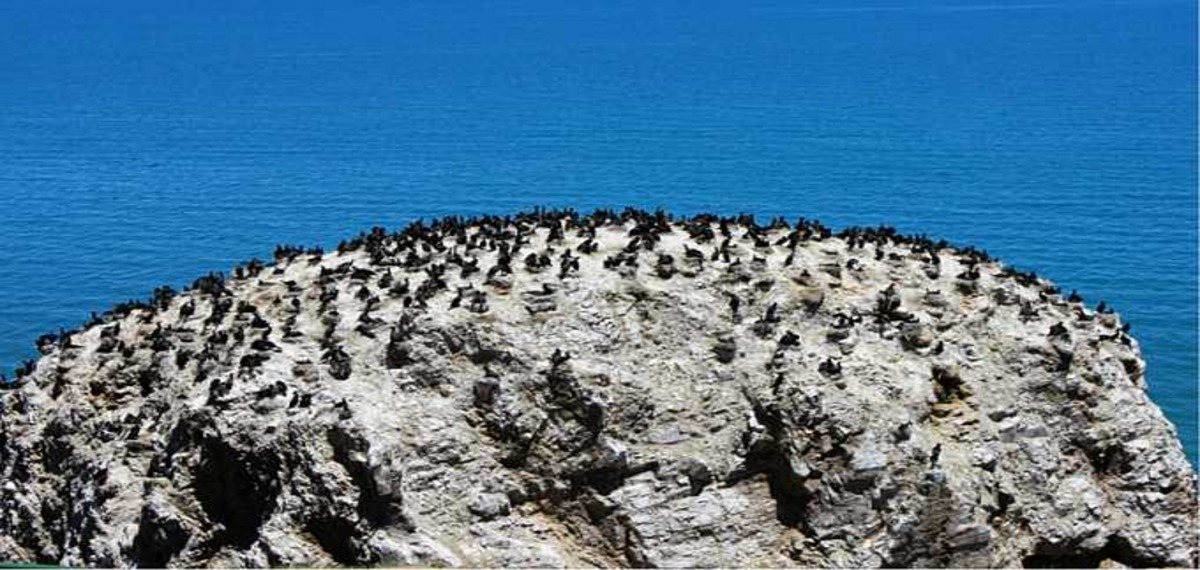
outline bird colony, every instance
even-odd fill
[[[79,328],[38,338],[39,359],[25,363],[0,394],[0,553],[10,561],[102,566],[416,565],[421,566],[1067,566],[1197,564],[1196,479],[1172,426],[1147,396],[1145,363],[1119,314],[991,258],[984,252],[881,227],[832,230],[815,221],[601,210],[590,214],[538,210],[515,215],[419,221],[400,231],[371,230],[331,251],[279,245],[270,264],[252,260],[226,275],[210,274],[181,292],[160,287],[149,301],[124,303]]]

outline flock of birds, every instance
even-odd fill
[[[94,314],[83,327],[39,336],[35,346],[43,355],[58,350],[66,354],[83,348],[74,341],[88,330],[101,326],[96,352],[132,356],[140,347],[160,354],[175,349],[174,324],[165,328],[158,317],[178,303],[176,324],[202,317],[203,348],[174,350],[175,365],[181,370],[194,359],[201,363],[221,360],[231,343],[250,344],[237,363],[239,371],[254,371],[267,362],[280,343],[306,335],[297,325],[306,288],[293,280],[285,281],[286,292],[270,301],[286,319],[266,319],[261,308],[237,297],[230,286],[266,275],[282,275],[292,263],[319,267],[316,279],[316,315],[325,328],[320,338],[321,358],[333,378],[344,379],[352,374],[352,360],[339,339],[338,296],[350,290],[361,308],[354,322],[353,333],[376,339],[387,322],[375,314],[386,298],[400,302],[405,310],[387,333],[386,365],[393,369],[413,362],[405,343],[415,333],[417,316],[445,298],[446,309],[488,313],[491,294],[507,294],[520,273],[555,275],[560,282],[578,277],[581,258],[602,256],[602,268],[630,278],[645,266],[659,279],[688,278],[706,267],[765,269],[770,262],[793,267],[798,246],[834,238],[842,240],[849,252],[880,260],[920,259],[925,274],[933,280],[941,275],[942,255],[956,255],[960,272],[955,275],[955,285],[962,293],[977,293],[982,267],[993,261],[985,250],[954,247],[921,235],[904,235],[890,227],[848,228],[836,233],[819,222],[802,218],[791,224],[779,216],[762,225],[751,215],[725,216],[706,214],[677,218],[663,211],[599,210],[585,215],[572,210],[536,210],[506,216],[452,217],[416,222],[394,233],[377,227],[337,246],[337,254],[364,253],[371,263],[364,267],[350,259],[332,266],[324,249],[280,245],[275,248],[273,265],[255,259],[238,265],[229,276],[213,272],[196,280],[176,304],[177,292],[168,286],[158,287],[147,300],[122,303],[102,314]],[[904,309],[894,283],[880,293],[870,314],[832,314],[834,331],[849,329],[867,318],[880,322],[905,323],[917,318]],[[1004,267],[994,276],[1036,289],[1040,300],[1063,299],[1059,290],[1033,273]],[[554,310],[554,285],[546,282],[540,291],[527,291],[524,307],[531,314]],[[134,345],[121,339],[121,325],[130,315],[153,330]],[[37,371],[37,360],[26,360],[16,371],[13,381],[0,374],[0,388],[18,386]],[[596,233],[604,228],[624,231],[623,247],[603,253]],[[767,335],[780,318],[778,306],[772,303],[754,324],[754,332]],[[685,233],[682,256],[659,246],[665,235]],[[735,293],[726,292],[730,317],[740,322],[745,301]],[[1096,318],[1083,307],[1083,299],[1073,290],[1064,300],[1074,306],[1078,319]],[[1035,302],[1021,301],[1021,319],[1035,319],[1040,309]],[[826,376],[840,374],[840,364],[832,357],[819,365]],[[1106,339],[1129,344],[1127,323]],[[1063,322],[1049,327],[1047,337],[1062,337],[1070,333]],[[777,340],[781,349],[797,344],[798,337],[789,331]],[[228,382],[213,381],[213,398],[229,390]],[[821,298],[802,302],[809,314],[821,309]],[[555,367],[571,357],[558,351],[551,359]],[[787,255],[775,262],[765,252],[782,249]],[[209,367],[197,366],[197,381],[204,380]],[[853,257],[844,264],[849,271],[862,261]],[[469,285],[451,287],[453,274]],[[1095,313],[1113,312],[1101,301]],[[799,279],[811,276],[805,268]],[[486,268],[481,259],[493,260]]]

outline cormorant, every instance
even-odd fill
[[[560,349],[556,348],[550,359],[552,369],[553,368],[557,368],[563,364],[570,360],[571,356],[569,352],[564,352]]]
[[[820,363],[818,370],[823,374],[830,377],[836,377],[841,375],[842,369],[840,362],[832,357],[828,357]]]

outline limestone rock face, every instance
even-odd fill
[[[1108,564],[1190,566],[1197,564],[1196,479],[1172,427],[1146,395],[1143,359],[1115,313],[1090,309],[1035,275],[1012,270],[982,253],[879,229],[832,232],[815,222],[759,224],[748,218],[687,218],[626,210],[581,216],[560,212],[418,224],[396,233],[373,230],[329,253],[280,247],[273,264],[249,263],[229,277],[207,276],[180,295],[161,289],[150,302],[124,305],[82,329],[38,342],[44,354],[0,399],[0,553],[12,561],[108,566],[418,565],[423,566],[1011,566]]]

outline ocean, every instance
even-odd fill
[[[35,354],[32,342],[41,333],[71,326],[121,300],[146,297],[157,284],[181,285],[250,257],[268,258],[276,242],[330,246],[372,225],[396,227],[429,215],[509,212],[534,206],[624,206],[817,218],[835,227],[884,224],[980,247],[1021,269],[1032,269],[1095,303],[1104,299],[1127,318],[1148,359],[1149,392],[1176,425],[1193,464],[1197,459],[1197,100],[1196,9],[1193,1],[844,1],[450,0],[394,2],[5,0],[0,5],[0,360],[6,370]]]

